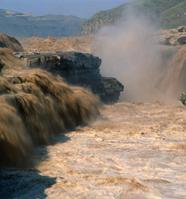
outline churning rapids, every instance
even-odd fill
[[[186,130],[186,108],[180,105],[170,106],[157,103],[119,103],[114,105],[104,107],[101,111],[103,118],[84,128],[80,128],[64,137],[64,135],[59,135],[57,144],[38,149],[35,156],[35,161],[43,159],[37,168],[41,176],[36,175],[33,171],[26,171],[22,172],[16,171],[9,171],[10,179],[14,179],[14,175],[18,176],[19,184],[14,183],[6,189],[9,194],[13,194],[19,198],[34,198],[35,195],[39,198],[44,195],[47,198],[54,199],[58,198],[69,199],[79,198],[94,199],[94,198],[103,199],[113,198],[114,199],[162,199],[170,199],[174,198],[185,199],[186,197]],[[47,152],[47,158],[43,155]],[[3,178],[3,174],[1,174],[1,179]]]
[[[98,116],[100,104],[96,97],[84,89],[69,86],[60,78],[55,77],[48,73],[40,70],[6,70],[1,80],[1,96],[0,101],[2,105],[1,115],[1,132],[0,137],[2,141],[0,156],[0,163],[21,164],[26,160],[33,159],[31,162],[35,163],[35,168],[23,170],[9,169],[0,170],[0,198],[10,199],[15,198],[26,199],[30,198],[69,199],[167,199],[186,199],[186,108],[179,103],[177,99],[179,94],[185,90],[185,66],[186,48],[176,48],[176,54],[168,56],[167,62],[157,66],[159,76],[154,76],[158,73],[143,73],[151,77],[156,77],[148,89],[143,89],[140,83],[136,84],[139,89],[132,86],[133,91],[137,91],[137,97],[146,93],[149,103],[141,102],[122,102],[100,108],[101,116],[94,123],[88,123],[88,121]],[[36,148],[34,155],[31,159],[30,151]],[[48,138],[55,133],[54,138],[49,142]],[[73,130],[67,134],[57,134],[61,132],[65,133],[69,130]],[[77,127],[86,123],[88,127]],[[39,119],[42,125],[35,125]],[[50,143],[49,146],[36,146]],[[11,139],[12,135],[16,135],[16,139]],[[151,102],[157,100],[161,102]],[[144,79],[141,77],[139,82]],[[20,138],[20,129],[22,133]]]
[[[152,103],[133,103],[121,102],[115,105],[105,106],[100,110],[102,116],[97,121],[83,128],[79,128],[65,135],[63,134],[55,136],[51,145],[37,148],[32,162],[36,165],[35,169],[20,170],[10,169],[0,170],[0,196],[7,199],[12,198],[25,199],[29,198],[72,199],[96,199],[138,199],[169,199],[173,198],[186,199],[186,108],[180,104],[168,105],[156,102]],[[20,92],[20,86],[24,85],[30,87],[31,82],[34,89],[29,90],[33,96],[37,97],[40,104],[40,115],[44,109],[42,105],[50,97],[51,102],[55,101],[57,106],[51,106],[55,117],[43,121],[43,126],[52,125],[51,130],[55,118],[61,118],[58,112],[61,102],[62,97],[59,93],[64,94],[75,103],[66,105],[64,110],[68,110],[71,115],[71,121],[75,122],[73,126],[77,126],[75,119],[80,118],[80,124],[90,116],[95,114],[91,107],[95,110],[97,109],[96,101],[92,95],[80,89],[68,87],[61,79],[57,79],[45,72],[36,70],[28,72],[24,71],[20,72],[18,82],[14,82],[3,84],[6,92],[9,85],[12,91],[8,96],[16,99],[13,106],[8,101],[4,104],[16,108],[23,104],[25,108],[18,116],[27,119],[32,116],[31,120],[26,121],[27,128],[24,132],[29,137],[31,130],[36,131],[29,126],[35,117],[39,110],[32,108],[30,99],[30,103],[26,103],[27,90],[22,87]],[[167,75],[162,84],[174,97],[178,94],[173,91],[178,88],[182,88],[181,74],[183,74],[185,63],[185,49],[180,49],[168,66],[175,66]],[[14,154],[13,159],[9,159],[15,162],[21,158],[22,153],[18,153],[20,145],[17,141],[15,150],[8,149],[9,145],[5,145],[4,152],[9,155]],[[6,136],[11,138],[12,126],[6,124],[2,126],[11,130]],[[43,135],[43,127],[40,126],[35,129],[40,129],[41,134],[35,136]],[[31,111],[32,115],[26,115],[27,107]],[[43,88],[43,82],[48,85],[47,90]],[[8,113],[1,111],[2,118],[6,119],[4,113]],[[26,152],[27,162],[31,157]],[[6,81],[9,81],[10,77],[5,74]],[[6,100],[7,95],[2,95],[1,98]],[[57,96],[61,97],[56,99],[56,90],[57,88]],[[64,120],[64,124],[69,123]],[[29,147],[26,146],[23,151]],[[12,70],[11,74],[15,74]],[[20,98],[20,94],[24,97]],[[35,137],[31,140],[35,141]]]

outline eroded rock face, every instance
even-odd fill
[[[177,28],[178,32],[186,32],[186,26],[181,26]]]
[[[9,36],[3,33],[0,33],[0,48],[8,48],[15,52],[20,52],[24,51],[22,46],[18,40],[16,38],[12,37]]]
[[[181,100],[182,104],[186,106],[186,92],[183,92],[180,97],[180,102]]]
[[[180,27],[173,29],[166,29],[161,31],[160,34],[161,41],[159,42],[162,44],[168,45],[175,46],[185,45],[186,43],[186,26],[180,26]]]
[[[186,44],[186,36],[182,36],[178,38],[177,41],[180,45],[182,45]]]
[[[110,78],[105,78],[101,76],[100,71],[101,59],[90,54],[85,53],[73,52],[60,52],[58,53],[32,54],[30,55],[26,54],[21,57],[27,58],[27,66],[31,68],[39,67],[48,71],[54,74],[57,74],[63,77],[67,82],[71,84],[85,87],[90,89],[100,97],[102,101],[107,102],[105,103],[115,102],[119,99],[120,93],[124,90],[124,86],[120,82],[114,78],[108,77]]]
[[[1,72],[4,66],[4,64],[0,58],[0,70]]]

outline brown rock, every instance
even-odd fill
[[[22,46],[19,42],[18,40],[13,37],[11,37],[3,33],[0,33],[0,48],[8,48],[15,52],[19,52],[24,51]]]

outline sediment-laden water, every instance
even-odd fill
[[[107,106],[101,110],[102,118],[87,127],[77,129],[64,137],[64,135],[60,135],[56,137],[56,144],[46,147],[42,147],[37,150],[34,160],[41,163],[36,167],[41,176],[36,175],[33,171],[25,171],[19,175],[14,172],[8,175],[12,174],[10,179],[17,175],[23,184],[18,186],[22,188],[26,179],[26,187],[18,192],[13,192],[17,198],[31,198],[36,192],[38,197],[43,195],[47,198],[57,198],[70,199],[68,198],[91,199],[95,198],[102,199],[124,199],[174,199],[185,199],[186,195],[185,191],[186,187],[186,135],[185,131],[186,127],[186,108],[181,105],[165,105],[158,103],[121,103],[111,106]],[[38,181],[38,186],[34,185],[35,183],[34,179]],[[43,189],[38,189],[43,183]],[[35,191],[40,190],[40,192]]]
[[[57,134],[64,133],[80,125],[87,124],[92,119],[96,117],[99,113],[98,106],[99,103],[97,98],[90,92],[82,88],[69,86],[61,79],[41,70],[29,70],[23,69],[16,72],[11,72],[7,75],[0,77],[0,105],[1,109],[0,114],[0,166],[23,166],[30,160],[29,156],[35,147],[41,145],[50,143],[51,137]]]

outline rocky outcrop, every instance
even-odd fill
[[[0,71],[4,68],[5,64],[3,63],[1,59],[0,60]]]
[[[123,91],[124,87],[116,78],[108,77],[102,77],[102,80],[104,88],[106,91],[106,92],[103,99],[104,99],[105,102],[109,103],[110,101],[114,102],[118,101],[118,100],[120,96],[121,91]]]
[[[186,106],[186,92],[183,92],[180,97],[180,100],[182,104]]]
[[[62,76],[69,84],[81,86],[88,88],[100,97],[102,101],[108,103],[112,102],[116,102],[119,98],[120,94],[124,88],[122,84],[114,78],[105,78],[101,76],[100,71],[101,59],[90,54],[85,53],[73,52],[58,52],[60,53],[32,54],[25,54],[20,57],[26,58],[27,62],[27,67],[33,68],[38,67],[46,70],[54,74]]]
[[[23,50],[23,48],[19,41],[13,37],[11,37],[3,33],[0,33],[0,48],[8,48],[15,52],[22,52]]]
[[[178,32],[186,32],[186,26],[181,26],[177,28]]]
[[[180,27],[172,29],[166,29],[161,31],[160,34],[161,41],[160,43],[162,44],[176,46],[181,45],[185,45],[186,43],[186,26],[180,26]]]
[[[178,44],[182,45],[186,44],[186,36],[182,36],[177,39]]]

